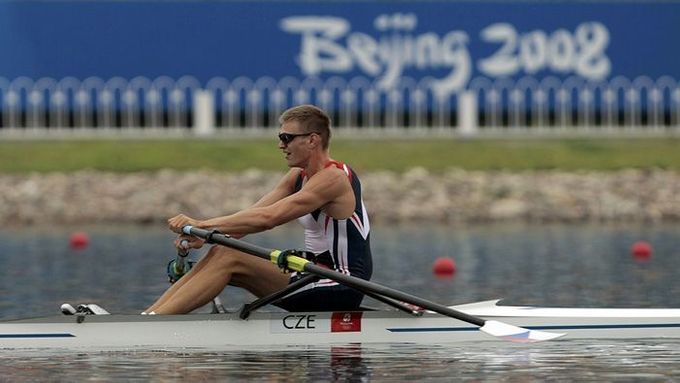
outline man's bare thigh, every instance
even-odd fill
[[[236,265],[232,271],[232,276],[229,284],[246,289],[255,295],[259,297],[265,296],[285,288],[289,282],[290,274],[282,273],[279,268],[269,261],[238,251],[229,249],[231,250],[231,256],[237,259]]]

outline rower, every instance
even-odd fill
[[[204,219],[196,219],[180,213],[168,220],[168,228],[180,236],[174,241],[178,247],[182,239],[188,239],[191,246],[197,248],[203,246],[202,242],[181,232],[182,227],[190,225],[210,230],[214,229],[240,237],[269,230],[295,220],[303,226],[305,234],[305,249],[314,253],[322,263],[334,270],[366,280],[371,279],[372,263],[370,248],[370,227],[368,211],[363,202],[359,177],[350,166],[330,156],[331,119],[326,112],[312,105],[301,105],[286,110],[279,119],[278,146],[289,169],[271,190],[250,206],[239,211]],[[238,286],[259,297],[270,295],[297,281],[298,274],[282,274],[274,265],[251,258],[245,253],[234,249],[212,246],[201,260],[200,267],[162,294],[147,310],[162,314],[184,314],[204,305],[217,295],[228,285]],[[318,282],[287,296],[276,304],[287,311],[326,311],[359,309],[364,295],[331,279],[322,278]]]

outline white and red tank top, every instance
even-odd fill
[[[306,250],[317,254],[319,262],[339,272],[368,280],[372,273],[372,259],[370,247],[370,225],[368,215],[361,195],[361,185],[359,179],[349,166],[337,161],[329,161],[326,167],[334,166],[344,171],[348,177],[355,196],[355,208],[352,216],[346,219],[335,219],[327,215],[320,209],[297,219],[305,229],[305,244]],[[303,171],[298,177],[295,187],[295,192],[299,191],[306,180],[306,175]],[[317,283],[322,285],[335,284],[328,280],[322,280]]]

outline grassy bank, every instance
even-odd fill
[[[680,139],[666,138],[594,139],[548,139],[466,140],[444,139],[390,139],[380,140],[336,139],[332,146],[332,157],[348,162],[359,171],[370,171],[382,169],[402,171],[419,165],[436,172],[454,167],[472,170],[520,170],[543,169],[578,170],[614,170],[626,168],[659,168],[680,170]],[[222,171],[238,171],[250,168],[259,168],[265,170],[284,170],[286,165],[274,139],[225,139],[210,140],[62,140],[38,141],[0,140],[0,173],[15,173],[64,171],[68,172],[86,169],[120,172],[149,171],[165,168],[188,170],[201,168]]]

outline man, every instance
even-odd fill
[[[197,220],[181,214],[168,220],[169,228],[180,235],[174,243],[180,248],[183,239],[189,240],[189,247],[200,248],[204,242],[200,239],[181,235],[182,226],[189,225],[206,229],[213,229],[237,237],[268,230],[297,218],[304,227],[306,250],[316,254],[318,262],[337,271],[368,280],[372,273],[372,261],[370,249],[370,224],[362,198],[360,180],[349,167],[331,158],[329,153],[330,119],[324,111],[312,105],[303,105],[286,110],[280,117],[279,146],[290,169],[275,188],[250,207],[231,215],[204,220]],[[145,313],[162,314],[187,313],[208,303],[222,291],[227,284],[244,288],[260,298],[283,289],[299,275],[283,274],[272,262],[221,246],[213,246],[198,264],[186,275],[167,290]],[[322,279],[283,299],[277,305],[290,311],[321,311],[358,309],[364,294],[330,280]]]

